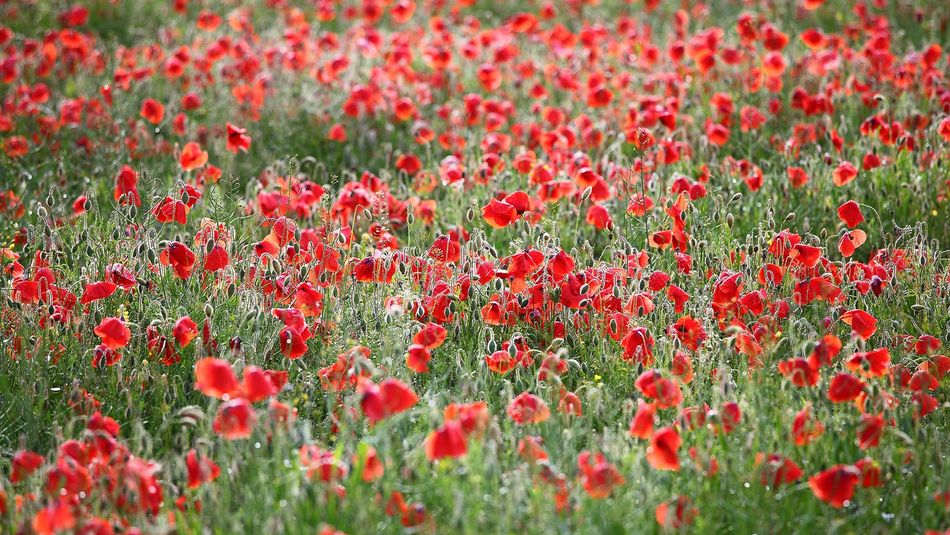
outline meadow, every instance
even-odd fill
[[[895,0],[626,0],[0,0],[0,533],[318,533],[891,533],[950,534],[950,356],[950,12],[944,2]]]

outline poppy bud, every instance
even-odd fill
[[[734,225],[734,217],[732,213],[727,213],[726,218],[726,223],[729,228],[732,228]]]

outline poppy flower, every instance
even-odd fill
[[[360,406],[370,423],[374,424],[393,415],[406,411],[416,404],[418,397],[410,387],[398,380],[391,378],[387,378],[377,385],[365,380],[360,385],[362,396],[360,402]]]
[[[820,247],[809,246],[804,244],[799,243],[794,246],[789,257],[790,258],[802,264],[804,267],[811,268],[815,267],[821,258],[822,250]]]
[[[346,477],[349,472],[348,468],[338,457],[334,452],[326,450],[314,444],[304,444],[298,450],[299,463],[304,470],[308,479],[315,480],[325,483],[329,483],[337,481]]]
[[[550,411],[546,403],[540,398],[528,392],[523,392],[514,398],[509,404],[506,410],[508,415],[516,423],[520,425],[524,425],[536,423],[541,423],[547,420],[550,415]]]
[[[239,392],[240,388],[230,363],[222,359],[207,357],[198,361],[195,367],[195,388],[207,396],[220,399],[227,399],[234,396]]]
[[[518,213],[514,206],[504,201],[499,201],[493,198],[482,210],[482,216],[487,223],[494,228],[498,229],[506,227],[515,221],[518,217]]]
[[[881,477],[881,466],[875,461],[869,458],[865,458],[858,461],[853,466],[859,471],[861,479],[861,485],[863,488],[880,487],[884,484]]]
[[[846,361],[846,366],[848,370],[859,374],[865,377],[882,377],[887,373],[890,362],[890,355],[888,349],[885,347],[866,352],[858,352]]]
[[[630,329],[621,341],[621,345],[623,348],[623,359],[627,361],[631,361],[649,365],[653,363],[653,352],[654,340],[645,327],[635,327]]]
[[[202,150],[201,146],[195,142],[188,142],[183,146],[179,159],[179,163],[183,171],[188,172],[204,166],[208,161],[208,153]]]
[[[773,488],[778,488],[783,485],[793,483],[802,477],[803,472],[799,466],[793,461],[779,454],[773,453],[763,458],[760,479],[761,484]],[[758,465],[759,459],[756,460]]]
[[[841,221],[845,223],[850,228],[854,228],[864,221],[864,218],[859,206],[855,201],[850,200],[839,206],[837,210],[838,215]]]
[[[285,326],[281,330],[278,335],[281,351],[283,355],[292,360],[302,357],[309,349],[304,338],[299,330],[289,326]]]
[[[170,243],[160,254],[160,262],[164,265],[171,266],[176,276],[183,280],[189,278],[192,273],[197,257],[185,244],[176,241]]]
[[[699,513],[698,508],[692,505],[692,501],[687,496],[679,496],[670,502],[664,502],[657,506],[655,510],[655,518],[658,524],[663,528],[673,530],[677,530],[687,526],[692,525]]]
[[[180,347],[187,347],[198,334],[197,324],[188,316],[184,316],[176,321],[173,328],[173,335]]]
[[[798,188],[802,187],[808,183],[809,177],[806,171],[799,167],[789,166],[786,171],[789,181],[793,188]]]
[[[107,298],[114,294],[117,288],[117,285],[113,283],[105,281],[100,281],[98,282],[90,283],[86,285],[83,293],[80,299],[80,304],[88,304],[92,302]]]
[[[629,432],[631,436],[641,439],[648,439],[653,435],[656,413],[656,404],[644,402],[641,398],[638,402],[637,410],[630,424]]]
[[[447,421],[439,428],[431,432],[425,440],[424,447],[427,458],[431,461],[447,458],[455,458],[463,456],[467,453],[467,443],[466,438],[459,423],[454,421]]]
[[[796,446],[803,446],[810,443],[822,435],[825,429],[823,424],[813,416],[810,406],[807,405],[794,416],[792,427],[792,434],[794,442]]]
[[[603,205],[594,203],[588,209],[585,218],[586,222],[599,230],[603,230],[612,228],[613,222],[609,212]]]
[[[188,488],[193,489],[199,488],[202,484],[213,481],[220,475],[220,467],[210,459],[204,456],[200,456],[195,449],[190,449],[186,455],[185,461],[188,478]]]
[[[249,401],[243,398],[234,398],[220,405],[212,425],[214,431],[223,438],[227,440],[247,439],[252,434],[257,418],[256,414]]]
[[[828,393],[828,398],[834,402],[846,402],[854,400],[864,391],[866,384],[856,377],[850,374],[841,372],[837,374],[830,382]]]
[[[885,425],[885,421],[883,415],[862,414],[861,418],[861,422],[858,428],[857,435],[857,444],[862,449],[867,449],[875,447],[878,445]]]
[[[867,340],[876,332],[877,320],[874,316],[862,310],[856,309],[852,309],[842,314],[840,319],[851,327],[854,333],[862,339]]]
[[[838,337],[832,334],[826,334],[818,343],[809,356],[808,361],[810,366],[816,370],[820,367],[830,365],[832,361],[840,352],[842,348],[842,342]]]
[[[809,485],[814,495],[819,499],[836,508],[841,508],[852,499],[860,474],[855,466],[838,464],[809,478]]]
[[[683,384],[689,384],[693,378],[693,365],[689,355],[681,351],[675,351],[671,364],[671,374],[678,378]]]
[[[607,498],[612,492],[614,488],[625,483],[625,479],[615,467],[607,461],[603,454],[599,453],[592,456],[588,450],[580,453],[577,460],[582,486],[589,496],[595,499]]]
[[[13,455],[11,471],[10,477],[10,481],[15,484],[24,480],[41,467],[45,460],[42,456],[34,452],[27,450],[19,450]]]
[[[838,243],[838,251],[843,257],[848,258],[852,256],[859,247],[865,243],[867,236],[863,230],[859,229],[855,229],[844,233]]]
[[[259,402],[277,394],[283,384],[276,373],[267,371],[255,366],[246,366],[243,371],[243,377],[238,394],[252,403]]]
[[[31,525],[33,532],[42,535],[51,535],[57,533],[67,532],[74,529],[77,521],[73,512],[73,508],[66,497],[55,500],[52,504],[39,510],[33,518]]]
[[[412,342],[419,345],[423,346],[427,349],[432,350],[437,348],[442,345],[446,338],[448,332],[446,328],[436,323],[429,322],[422,327],[413,337]]]
[[[670,328],[670,330],[677,340],[689,349],[695,351],[699,349],[703,342],[708,337],[700,322],[690,316],[683,316],[676,321]]]
[[[138,181],[138,173],[127,165],[123,165],[115,179],[114,198],[117,202],[124,197],[125,202],[131,203],[137,206],[141,206],[141,198],[137,189]]]
[[[660,409],[664,409],[678,406],[683,400],[683,396],[679,386],[676,382],[663,376],[658,370],[646,370],[635,380],[635,386],[645,397],[656,400],[656,407]]]
[[[375,448],[371,446],[366,446],[366,449],[362,453],[354,455],[354,465],[362,466],[360,476],[363,482],[372,482],[382,477],[385,472],[385,467]]]
[[[778,370],[784,376],[794,385],[798,387],[815,386],[820,376],[817,368],[813,366],[809,361],[803,358],[794,358],[778,362]]]
[[[116,317],[105,317],[93,331],[101,340],[103,345],[116,350],[125,347],[129,342],[131,338],[131,331],[121,319]]]
[[[859,171],[850,162],[844,161],[838,165],[832,174],[834,184],[839,187],[843,186],[855,179]]]
[[[159,223],[168,223],[175,222],[184,226],[187,222],[187,216],[190,209],[187,205],[180,200],[173,199],[172,197],[168,196],[157,204],[152,210],[152,214]]]
[[[162,122],[165,114],[165,106],[152,98],[148,98],[143,101],[140,113],[142,117],[153,125],[157,125]]]
[[[205,257],[203,268],[206,271],[213,272],[223,269],[229,265],[230,261],[228,254],[224,248],[219,245],[214,245],[211,250]]]
[[[679,470],[680,466],[678,455],[678,451],[682,443],[679,433],[674,428],[668,427],[663,427],[654,432],[650,440],[650,444],[647,450],[646,456],[649,463],[652,467],[659,470],[672,471]]]
[[[414,344],[409,346],[406,359],[408,367],[416,373],[424,373],[428,371],[428,364],[431,359],[431,353],[426,347],[418,344]]]
[[[541,438],[536,436],[527,436],[519,440],[517,448],[519,457],[531,463],[535,463],[539,461],[543,461],[548,459],[548,455],[543,447]]]
[[[251,144],[251,138],[246,133],[246,129],[234,125],[229,122],[226,125],[226,146],[227,150],[233,153],[237,153],[239,151],[247,152]]]

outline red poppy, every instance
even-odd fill
[[[227,150],[233,153],[237,153],[239,151],[247,152],[251,144],[251,138],[246,133],[246,129],[234,125],[229,122],[226,125],[226,146]]]
[[[184,279],[189,278],[193,270],[197,256],[184,244],[176,241],[170,243],[160,254],[159,260],[162,264],[171,266],[174,272],[179,278]]]
[[[763,464],[760,478],[761,484],[773,488],[778,488],[783,485],[793,483],[802,477],[803,472],[799,466],[792,460],[775,453],[773,453],[761,460]],[[757,464],[761,461],[757,457]]]
[[[282,354],[290,359],[296,359],[302,357],[309,349],[304,338],[299,330],[290,326],[286,326],[279,332],[278,337]]]
[[[852,256],[859,247],[865,243],[867,236],[863,230],[859,229],[855,229],[844,233],[838,243],[838,251],[843,257],[848,258]]]
[[[431,432],[425,440],[424,447],[427,458],[431,461],[447,458],[454,458],[464,456],[467,452],[467,443],[466,438],[459,423],[454,421],[447,421],[439,428]]]
[[[861,486],[864,488],[879,487],[883,485],[883,481],[881,477],[881,467],[877,462],[869,458],[865,458],[855,462],[854,467],[859,471],[861,478]]]
[[[239,391],[239,395],[243,397],[252,403],[260,402],[277,394],[282,386],[286,381],[286,372],[277,372],[267,371],[255,366],[246,366],[243,371],[243,376]]]
[[[152,98],[148,98],[143,101],[140,114],[143,118],[154,125],[157,125],[162,122],[165,114],[165,106]]]
[[[589,496],[595,499],[607,498],[612,492],[614,488],[625,483],[625,479],[613,465],[607,462],[603,454],[599,453],[592,456],[588,450],[580,453],[577,460],[582,486]]]
[[[125,202],[129,202],[137,206],[141,206],[141,199],[137,189],[138,181],[138,176],[137,172],[127,165],[123,165],[116,177],[115,181],[114,198],[117,202],[124,197]]]
[[[422,327],[413,337],[412,342],[415,344],[421,345],[430,350],[438,348],[445,341],[448,332],[446,328],[436,323],[429,322]]]
[[[129,342],[131,338],[131,331],[120,318],[112,317],[105,317],[94,330],[94,333],[101,339],[103,344],[108,347],[116,350],[125,347]]]
[[[866,386],[864,382],[849,373],[837,373],[829,385],[828,398],[834,402],[847,402],[856,399],[864,390]]]
[[[658,370],[647,370],[640,375],[635,382],[636,387],[645,397],[656,400],[656,405],[660,410],[677,406],[683,401],[683,396],[679,386],[676,382],[663,376]]]
[[[168,223],[175,222],[182,225],[187,224],[187,216],[190,209],[187,205],[180,200],[176,200],[169,196],[160,201],[152,210],[152,214],[159,223]]]
[[[187,347],[198,334],[197,324],[188,316],[184,316],[176,321],[173,330],[173,335],[180,347]]]
[[[208,161],[209,156],[207,152],[202,150],[201,146],[195,142],[188,142],[182,149],[180,154],[179,163],[183,171],[188,172],[203,167]]]
[[[864,221],[864,218],[859,206],[855,201],[850,200],[839,206],[837,210],[838,215],[841,221],[845,223],[850,228],[854,228]]]
[[[503,228],[514,222],[518,217],[518,213],[514,206],[504,201],[499,201],[496,199],[491,199],[487,205],[482,209],[482,216],[487,223],[494,228]]]
[[[409,346],[406,359],[408,367],[416,373],[426,373],[428,370],[428,364],[431,359],[431,353],[424,345],[414,344]]]
[[[199,488],[202,484],[213,481],[220,475],[220,467],[210,459],[204,456],[200,456],[195,449],[190,449],[186,455],[185,461],[188,477],[188,488],[193,489]]]
[[[80,299],[80,304],[86,304],[103,299],[107,298],[114,294],[117,288],[117,285],[113,283],[105,281],[101,281],[87,284]]]
[[[857,444],[862,449],[867,449],[875,447],[878,445],[885,426],[885,421],[883,415],[862,414],[861,421],[857,433]]]
[[[865,377],[881,377],[887,374],[890,362],[890,355],[888,349],[885,347],[866,352],[857,352],[846,362],[846,366],[849,371],[855,372]]]
[[[650,438],[653,434],[656,415],[656,404],[644,402],[641,398],[638,402],[637,410],[630,424],[629,432],[631,436],[641,439],[645,439]]]
[[[683,316],[676,321],[670,328],[670,330],[677,340],[691,350],[697,351],[707,337],[706,333],[700,322],[690,316]]]
[[[195,388],[207,396],[220,399],[227,399],[233,397],[239,392],[240,388],[230,363],[222,359],[207,357],[198,361],[195,368]]]
[[[387,378],[377,385],[368,381],[360,382],[361,395],[360,406],[370,423],[375,423],[391,416],[408,410],[418,401],[418,397],[410,387],[398,380],[391,378]]]
[[[838,464],[809,478],[809,486],[816,497],[836,508],[842,508],[853,496],[855,488],[859,481],[860,472],[853,466]]]
[[[15,484],[24,480],[41,467],[45,460],[42,456],[34,452],[27,450],[19,450],[13,456],[10,478],[10,482]]]
[[[846,161],[838,165],[838,167],[832,172],[833,181],[836,186],[843,186],[855,179],[858,173],[858,171],[854,165]]]
[[[213,423],[213,430],[219,435],[227,440],[245,439],[251,436],[257,419],[255,411],[249,402],[243,398],[236,398],[225,402],[219,407]]]
[[[778,369],[780,373],[792,382],[792,384],[798,387],[815,386],[820,376],[818,370],[807,360],[803,358],[794,358],[778,362]]]
[[[674,428],[668,427],[664,427],[659,429],[652,435],[646,455],[648,461],[652,467],[659,470],[674,471],[679,470],[680,466],[678,455],[678,451],[682,443],[679,433]]]
[[[853,309],[843,313],[840,319],[851,327],[854,333],[864,340],[869,339],[876,331],[877,319],[870,314],[862,310],[857,309]]]
[[[822,435],[825,429],[823,424],[815,418],[811,411],[811,407],[807,405],[794,416],[792,427],[792,435],[796,446],[803,446],[810,443]]]
[[[509,404],[507,408],[507,413],[516,424],[523,425],[545,422],[550,416],[550,411],[546,403],[540,398],[528,392],[523,392],[514,398]]]
[[[679,496],[671,502],[664,502],[657,506],[655,510],[655,518],[658,524],[665,529],[676,530],[692,525],[699,513],[698,509],[692,505],[692,501],[687,496]]]

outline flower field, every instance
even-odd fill
[[[377,533],[950,533],[950,12],[944,2],[895,0],[680,1],[660,0],[0,0],[0,533],[302,533],[323,535]]]

